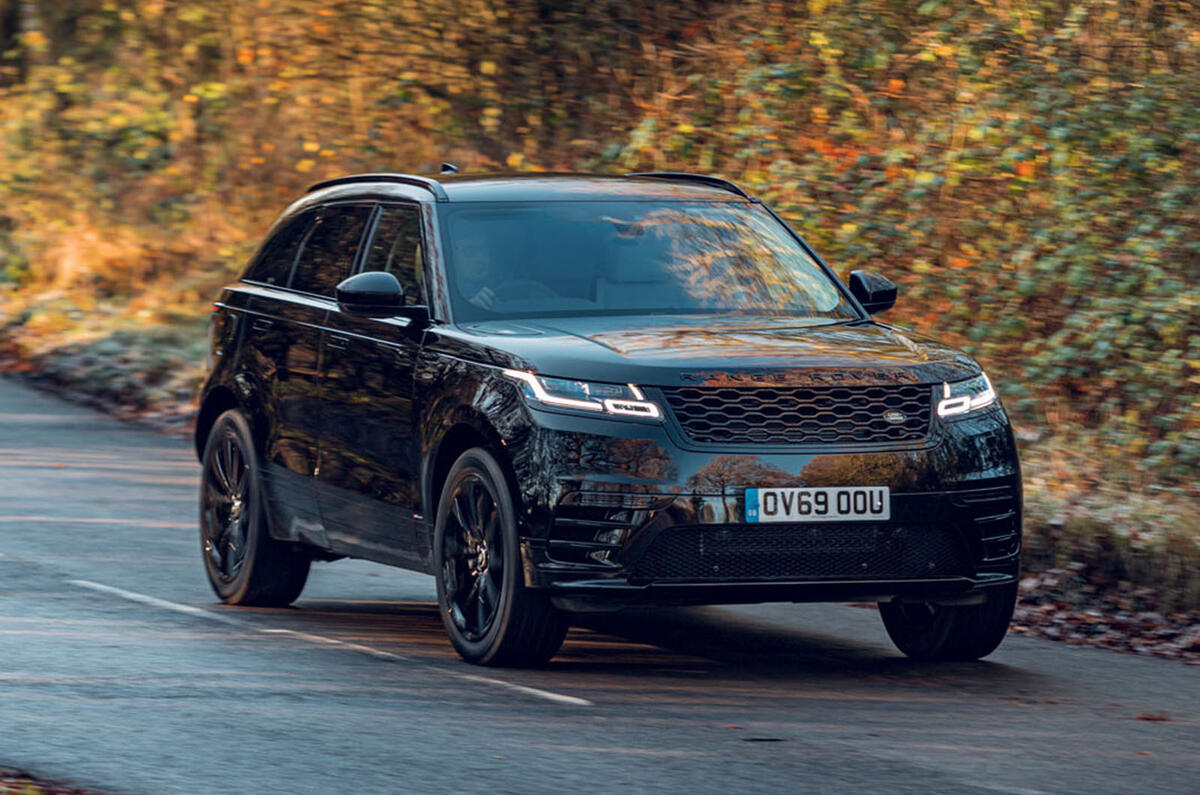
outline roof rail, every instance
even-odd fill
[[[345,176],[327,180],[313,184],[307,189],[308,193],[333,186],[349,184],[379,182],[386,182],[406,184],[424,188],[432,193],[438,202],[448,201],[448,196],[438,180],[428,177],[395,173],[365,173]]]
[[[626,174],[630,177],[641,177],[675,181],[695,182],[722,189],[748,199],[754,199],[739,186],[731,181],[718,177],[707,175],[684,172],[637,172]]]

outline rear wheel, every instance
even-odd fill
[[[972,605],[939,605],[931,603],[897,601],[880,604],[880,611],[886,630],[896,647],[909,657],[918,660],[962,661],[979,659],[993,652],[1004,639],[1014,611],[1017,593],[1017,584],[985,590],[983,603]]]
[[[566,615],[552,606],[547,595],[526,588],[521,564],[515,512],[503,472],[494,458],[482,448],[473,448],[462,454],[452,467],[441,493],[435,527],[433,552],[439,610],[453,647],[467,662],[498,666],[540,665],[550,659],[561,646],[567,627]]]
[[[220,599],[231,604],[265,606],[287,606],[300,595],[308,575],[311,559],[304,549],[295,544],[276,540],[268,535],[260,467],[249,425],[239,412],[230,409],[217,418],[207,439],[202,459],[200,507],[200,529],[203,560],[210,584]]]

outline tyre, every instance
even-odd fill
[[[463,660],[476,664],[498,666],[531,666],[545,663],[559,650],[567,629],[566,615],[552,606],[546,594],[525,588],[513,499],[500,465],[484,448],[473,448],[462,454],[451,468],[440,496],[434,534],[433,559],[440,614],[452,644]]]
[[[230,409],[217,418],[207,439],[202,458],[200,509],[201,546],[205,569],[212,588],[223,601],[230,604],[262,606],[287,606],[299,596],[307,579],[311,558],[300,545],[271,539],[267,530],[265,495],[262,484],[261,469],[249,425],[238,411]]]
[[[992,588],[984,591],[984,602],[972,605],[944,605],[895,601],[880,604],[880,612],[887,632],[898,649],[912,659],[932,661],[975,660],[986,656],[995,650],[1004,638],[1013,615],[1017,593],[1017,584]]]

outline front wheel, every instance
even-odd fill
[[[462,454],[450,470],[441,494],[434,532],[433,559],[440,614],[452,644],[461,657],[471,663],[496,666],[539,665],[549,660],[561,646],[567,627],[566,615],[552,606],[546,594],[525,588],[515,515],[510,491],[499,464],[484,448],[473,448]]]
[[[1017,584],[988,588],[980,605],[939,605],[931,603],[893,601],[880,604],[880,613],[889,636],[898,649],[911,658],[924,661],[963,661],[980,659],[993,652],[1004,639],[1014,612],[1017,594]]]

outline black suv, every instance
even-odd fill
[[[281,215],[240,280],[224,289],[212,313],[212,371],[203,391],[195,443],[202,461],[201,528],[204,565],[217,595],[233,604],[285,605],[299,597],[313,559],[366,558],[435,575],[441,616],[455,649],[468,661],[494,665],[543,663],[559,649],[572,613],[644,605],[837,600],[878,601],[887,631],[902,652],[920,659],[974,659],[990,653],[1003,639],[1014,607],[1021,533],[1021,483],[1010,424],[986,375],[972,359],[948,346],[872,319],[895,302],[896,287],[883,276],[854,271],[847,287],[778,215],[730,182],[693,174],[651,173],[620,177],[559,175],[421,177],[397,174],[363,174],[319,183]]]

